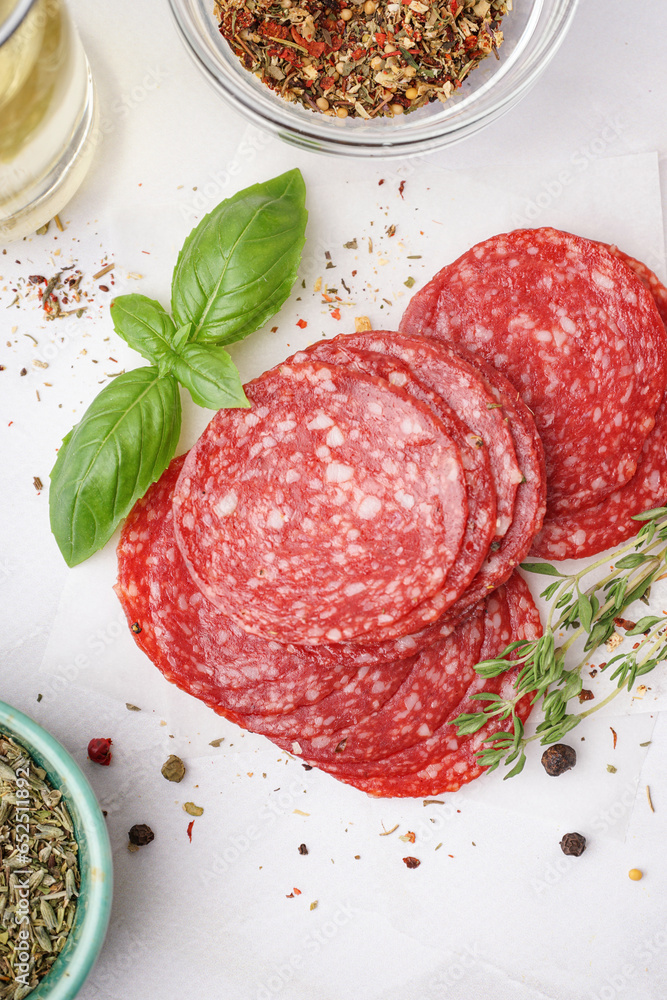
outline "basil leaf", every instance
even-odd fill
[[[201,406],[216,410],[229,407],[250,407],[244,392],[239,374],[230,356],[224,348],[193,344],[186,344],[174,358],[172,369],[174,375],[182,385],[188,389],[195,403]]]
[[[175,351],[179,351],[187,341],[189,338],[192,326],[191,322],[179,327],[179,329],[174,333],[173,346]]]
[[[260,327],[276,312],[286,299],[295,280],[305,237],[307,214],[305,207],[305,186],[300,171],[295,169],[263,183],[252,186],[224,201],[202,220],[187,238],[179,255],[172,281],[172,313],[177,326],[192,322],[191,342],[220,345],[240,340]]]
[[[122,518],[128,514],[135,502],[162,473],[175,453],[180,431],[181,409],[178,385],[173,376],[161,377],[156,368],[139,368],[119,376],[96,397],[81,420],[65,438],[52,472],[49,499],[51,528],[61,552],[70,567],[82,562],[106,543]]]
[[[140,294],[121,295],[113,300],[110,307],[115,332],[146,359],[153,363],[157,363],[171,354],[176,334],[176,330],[173,320],[158,302]]]

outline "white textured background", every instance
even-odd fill
[[[86,1000],[175,1000],[187,993],[208,1000],[491,1000],[625,1000],[657,1000],[667,993],[667,957],[665,719],[653,712],[663,701],[658,682],[643,705],[625,705],[572,736],[581,758],[577,770],[551,783],[535,759],[509,787],[490,777],[437,805],[375,801],[285,758],[261,738],[243,735],[161,681],[127,636],[110,588],[115,576],[111,548],[73,572],[67,571],[48,532],[47,493],[35,493],[33,475],[47,482],[58,444],[108,374],[140,361],[113,336],[104,293],[97,291],[86,320],[44,324],[33,301],[9,309],[15,278],[76,261],[88,278],[108,258],[116,261],[115,284],[167,300],[171,267],[182,239],[203,212],[242,185],[299,165],[307,180],[311,218],[303,274],[307,289],[281,313],[275,337],[266,330],[233,352],[245,377],[256,374],[302,342],[348,329],[353,315],[368,314],[377,327],[395,324],[402,311],[410,272],[419,284],[471,243],[517,223],[552,224],[617,243],[649,263],[664,278],[664,189],[667,182],[667,67],[662,40],[665,1],[582,0],[569,36],[551,66],[525,101],[484,132],[429,160],[366,164],[314,157],[268,139],[229,112],[198,75],[179,43],[164,2],[71,0],[98,85],[105,137],[86,185],[63,214],[67,232],[16,245],[0,258],[0,469],[0,696],[43,722],[82,763],[109,815],[116,874],[114,913],[104,952],[81,995]],[[311,289],[319,273],[330,283],[346,278],[356,305],[343,308],[343,322],[332,321]],[[95,768],[84,760],[89,738],[113,737],[116,756],[110,769]],[[158,770],[169,751],[182,753],[189,771],[181,786],[164,782]],[[125,848],[128,828],[147,821],[156,832],[155,844],[131,856]],[[572,828],[588,835],[590,847],[581,859],[564,858],[557,841]],[[187,404],[182,446],[191,445],[206,417]],[[189,798],[206,808],[188,843],[182,802]],[[420,869],[409,871],[400,859],[410,853],[422,859]],[[626,878],[634,865],[647,873],[640,884]],[[644,785],[650,784],[657,812],[647,810]],[[337,269],[324,272],[324,250],[330,250]],[[397,840],[408,829],[417,833],[414,846]],[[618,748],[612,752],[609,724],[618,731]],[[206,746],[216,736],[226,736],[220,750]],[[356,235],[359,253],[341,249]],[[394,239],[382,235],[389,223],[398,224]],[[142,713],[126,712],[125,701],[139,704]]]

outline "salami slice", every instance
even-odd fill
[[[478,371],[448,345],[385,331],[370,331],[363,333],[340,336],[332,342],[321,341],[308,349],[309,354],[326,360],[331,348],[359,349],[374,352],[399,359],[410,368],[416,378],[425,386],[439,395],[454,412],[488,453],[497,502],[496,537],[503,537],[512,521],[515,495],[522,476],[516,460],[512,437],[490,389]]]
[[[339,779],[375,796],[426,797],[457,789],[480,775],[484,769],[477,762],[476,755],[486,738],[501,730],[507,723],[499,718],[491,719],[476,735],[459,736],[451,721],[461,713],[479,711],[479,703],[471,695],[483,692],[497,693],[508,698],[514,695],[516,668],[486,681],[478,677],[471,684],[463,700],[450,713],[449,717],[432,738],[382,762],[382,770],[375,768],[375,777],[365,777],[357,772],[337,773]],[[506,608],[495,611],[496,622],[487,623],[481,658],[490,658],[502,652],[508,641],[537,638],[542,632],[539,615],[525,582],[515,573],[507,584],[492,596]],[[522,721],[526,720],[532,708],[530,696],[526,696],[517,703],[517,715]]]
[[[465,484],[459,451],[431,410],[380,378],[313,362],[279,366],[246,387],[252,410],[220,410],[187,457],[174,494],[175,536],[198,589],[247,632],[286,642],[325,644],[361,636],[398,619],[440,587],[461,546],[467,515]]]
[[[431,737],[461,699],[474,675],[474,665],[479,661],[484,631],[483,608],[479,608],[472,617],[464,623],[447,639],[429,648],[417,657],[412,669],[396,692],[380,709],[356,724],[339,727],[330,734],[317,733],[311,740],[299,740],[299,754],[310,763],[324,768],[330,773],[347,773],[351,768],[365,775],[369,774],[369,763],[394,755]]]
[[[360,763],[346,757],[346,747],[333,766],[316,752],[308,753],[309,745],[302,749],[304,758],[311,764],[338,776],[347,775],[365,781],[384,777],[388,775],[413,773],[421,770],[434,760],[438,760],[446,751],[458,748],[458,739],[455,728],[451,726],[451,721],[464,711],[463,704],[472,704],[471,695],[484,690],[485,681],[474,672],[475,662],[496,656],[511,640],[512,630],[510,614],[505,587],[500,587],[483,603],[482,633],[477,655],[472,662],[462,664],[453,687],[455,695],[442,714],[439,724],[405,749],[392,753],[390,749],[377,759]],[[477,705],[472,710],[479,710]]]
[[[268,716],[292,712],[302,704],[311,708],[332,692],[349,684],[357,675],[373,677],[371,687],[377,700],[382,682],[389,698],[414,663],[414,655],[403,662],[389,656],[392,647],[387,643],[384,671],[379,668],[371,650],[344,646],[308,648],[282,645],[247,634],[209,603],[194,586],[174,541],[171,501],[174,487],[184,460],[184,455],[174,460],[167,471],[135,507],[124,525],[118,549],[119,575],[116,589],[136,641],[166,678],[224,714],[234,713],[234,721],[247,728],[252,726],[238,712]],[[371,703],[370,712],[380,705]]]
[[[432,336],[466,346],[500,370],[518,390],[534,416],[546,453],[549,511],[556,513],[593,505],[631,479],[665,388],[667,340],[653,301],[643,285],[616,256],[600,244],[551,229],[520,230],[493,238],[476,246],[443,270],[413,299],[400,325],[403,332]]]
[[[495,456],[496,483],[505,499],[504,518],[511,517],[502,538],[495,541],[475,576],[468,575],[466,587],[461,586],[466,567],[464,547],[455,568],[448,577],[443,592],[421,605],[412,615],[439,607],[444,611],[455,600],[448,616],[452,621],[466,613],[492,590],[508,579],[514,568],[527,554],[544,518],[546,499],[546,474],[543,449],[532,415],[506,378],[477,356],[461,348],[443,350],[445,345],[374,330],[363,335],[341,336],[330,342],[319,342],[307,350],[324,360],[330,360],[344,352],[350,357],[351,362],[368,366],[370,355],[358,345],[366,345],[375,352],[383,351],[388,365],[390,358],[397,358],[407,364],[422,384],[445,394],[449,405],[461,408],[460,393],[464,393],[467,419],[482,427],[488,438],[504,449],[510,439],[519,466],[508,467],[499,455]],[[481,376],[481,396],[472,394],[471,387],[475,381],[473,369]],[[455,360],[453,382],[443,375],[453,356]],[[469,504],[472,510],[471,492],[468,488]]]
[[[496,532],[496,497],[487,448],[480,447],[480,436],[472,433],[440,395],[418,378],[409,366],[397,357],[356,347],[356,337],[340,337],[331,342],[322,341],[313,345],[305,352],[295,355],[295,362],[310,355],[328,363],[351,366],[371,374],[380,376],[429,406],[444,426],[460,451],[465,478],[468,507],[468,517],[462,546],[458,557],[439,590],[431,597],[419,603],[409,614],[392,625],[386,626],[368,638],[384,639],[418,630],[437,618],[461,596],[477,572],[488,551]]]
[[[532,554],[547,559],[584,558],[618,545],[638,532],[642,523],[632,520],[634,514],[667,504],[667,398],[663,398],[656,415],[655,426],[644,443],[635,474],[628,484],[613,493],[600,504],[569,514],[558,515],[547,519],[533,543]],[[645,265],[612,246],[611,251],[636,273],[655,298],[656,305],[667,328],[667,289]]]
[[[301,743],[319,737],[324,737],[342,727],[354,725],[379,712],[415,668],[419,656],[400,661],[360,668],[344,687],[338,687],[323,699],[312,705],[304,705],[287,714],[277,715],[244,715],[243,725],[251,731],[266,735],[284,749],[294,753],[301,753]]]
[[[543,524],[546,508],[546,471],[543,447],[531,413],[506,378],[477,356],[458,348],[484,375],[504,413],[510,429],[519,465],[523,478],[517,489],[512,523],[498,545],[494,545],[473,581],[459,600],[451,607],[449,615],[459,616],[493,589],[508,580],[513,570],[530,551],[533,539]]]

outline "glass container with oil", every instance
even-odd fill
[[[0,245],[24,237],[46,223],[65,206],[81,183],[93,157],[97,137],[95,93],[88,62],[63,0],[0,0]]]

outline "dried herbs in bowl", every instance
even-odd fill
[[[111,854],[104,818],[89,784],[73,759],[51,735],[22,713],[0,701],[0,1000],[21,1000],[29,995],[36,1000],[70,1000],[77,994],[95,960],[103,942],[110,911],[112,882]]]

